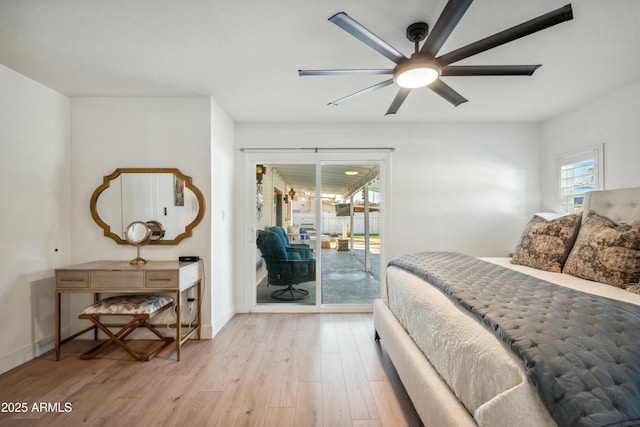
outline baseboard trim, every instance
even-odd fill
[[[0,357],[0,374],[8,371],[36,358],[54,349],[55,348],[54,341],[54,337],[50,336],[33,343],[24,346]],[[68,329],[67,331],[63,331],[63,335],[69,333]]]
[[[212,339],[231,319],[234,316],[235,312],[231,310],[228,310],[222,313],[221,313],[213,320],[212,325],[203,325],[203,338],[208,339]]]

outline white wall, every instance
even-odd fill
[[[53,348],[54,330],[54,268],[68,264],[71,258],[70,231],[70,207],[69,102],[68,98],[0,65],[0,141],[3,150],[0,159],[0,198],[2,205],[0,212],[0,298],[2,305],[0,312],[0,372],[4,372]]]
[[[415,124],[406,123],[385,125],[365,124],[236,124],[236,148],[317,147],[396,147],[391,157],[391,211],[383,213],[389,223],[386,239],[389,258],[404,252],[431,250],[458,251],[477,256],[505,256],[514,249],[523,227],[540,205],[539,142],[539,126],[535,124],[479,123],[443,123]],[[237,231],[239,237],[249,234],[246,224],[238,224]],[[239,153],[238,169],[247,168],[243,153]],[[313,152],[301,151],[299,156],[314,156]],[[242,277],[241,264],[237,264],[237,277]],[[253,174],[253,170],[245,169],[244,173]],[[237,179],[240,190],[242,180]]]
[[[559,203],[556,158],[559,154],[602,143],[604,144],[604,189],[613,189],[640,186],[640,169],[637,162],[640,157],[640,121],[637,116],[640,109],[640,80],[594,100],[566,113],[556,117],[542,124],[542,170],[543,210],[559,210]]]
[[[414,126],[403,141],[396,144],[397,150],[393,155],[392,178],[391,257],[404,252],[427,250],[456,251],[475,256],[507,256],[514,248],[525,224],[539,207],[540,199],[539,155],[539,127],[534,124],[448,124]]]
[[[211,213],[212,232],[210,242],[211,249],[209,254],[211,270],[207,284],[210,290],[211,300],[212,332],[205,336],[214,336],[235,313],[234,304],[233,248],[235,244],[234,223],[236,217],[234,209],[234,182],[235,178],[233,145],[234,141],[234,123],[215,101],[211,99],[211,189],[211,203],[208,207]]]
[[[212,256],[211,243],[219,247],[233,247],[233,156],[234,124],[216,102],[209,98],[68,98],[0,65],[0,139],[3,149],[0,190],[3,202],[0,220],[2,267],[0,274],[0,293],[4,308],[0,313],[0,372],[4,372],[53,348],[54,322],[53,292],[55,287],[54,268],[99,259],[130,260],[136,255],[132,246],[119,245],[104,236],[89,214],[89,198],[103,177],[119,167],[175,167],[193,178],[193,182],[205,196],[207,211],[203,221],[195,228],[193,237],[184,240],[177,246],[146,246],[141,250],[147,259],[176,259],[181,255],[198,255],[205,261],[206,287],[203,311],[203,337],[212,337],[234,315],[232,250],[217,251]],[[63,327],[67,332],[79,325],[75,315],[91,298],[85,295],[63,296]]]
[[[103,176],[123,167],[172,167],[191,177],[194,185],[203,193],[208,208],[202,222],[193,231],[193,236],[182,241],[179,245],[145,246],[141,249],[142,257],[151,260],[175,260],[181,255],[199,255],[205,262],[207,283],[203,309],[206,336],[210,336],[212,328],[211,283],[222,288],[229,285],[217,282],[218,277],[213,275],[211,250],[213,211],[217,230],[220,219],[219,206],[212,202],[212,158],[218,158],[212,153],[225,153],[233,137],[229,130],[229,118],[207,97],[181,98],[71,98],[71,156],[73,168],[71,178],[72,264],[102,259],[129,260],[135,257],[135,247],[119,244],[104,236],[89,214],[89,200],[95,188],[102,183]],[[69,305],[71,313],[75,313],[90,300],[84,295],[74,295],[74,301]],[[233,172],[227,169],[215,171],[223,179],[230,180]],[[231,263],[231,258],[216,253],[216,263]],[[224,190],[216,195],[216,201],[229,197],[230,191]],[[72,318],[74,328],[78,326],[78,319]],[[216,312],[229,311],[217,307]],[[218,164],[225,165],[225,160],[221,159]],[[212,150],[212,143],[220,146]]]

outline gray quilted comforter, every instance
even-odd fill
[[[559,426],[640,426],[640,306],[588,294],[563,287],[462,254],[443,252],[425,252],[403,255],[393,259],[388,263],[418,275],[436,286],[463,308],[472,313],[524,360],[529,380],[537,389],[550,414]]]

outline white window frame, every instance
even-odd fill
[[[602,144],[595,145],[557,155],[557,177],[559,196],[560,211],[564,213],[572,213],[581,211],[584,195],[587,191],[600,190],[604,189],[604,173],[603,169],[604,165],[603,157],[604,145]],[[590,175],[585,175],[575,176],[574,173],[582,168],[578,164],[592,160],[594,164]],[[582,188],[575,186],[575,180],[580,177],[585,180],[583,187],[588,185],[593,188]]]

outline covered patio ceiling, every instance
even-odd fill
[[[375,164],[348,164],[334,165],[321,165],[321,192],[325,194],[333,194],[342,195],[345,199],[357,192],[361,190],[364,185],[368,184],[371,191],[379,191],[379,165]],[[314,193],[316,188],[316,172],[315,165],[303,164],[279,165],[267,165],[291,187],[299,194],[306,192]]]

